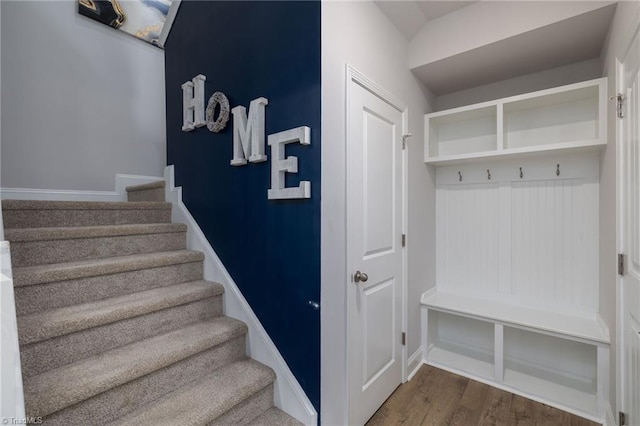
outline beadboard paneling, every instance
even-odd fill
[[[437,208],[440,212],[439,219],[437,248],[443,267],[442,274],[438,277],[448,286],[457,290],[467,290],[487,292],[496,292],[498,287],[498,197],[499,185],[495,183],[469,184],[445,186],[439,191],[443,196]]]
[[[549,157],[531,160],[444,167],[437,170],[437,286],[444,291],[461,292],[474,296],[569,312],[597,312],[599,276],[598,225],[599,182],[597,152],[582,155]]]
[[[520,296],[592,307],[597,306],[597,292],[598,276],[588,270],[589,264],[598,264],[588,244],[585,226],[592,221],[584,217],[597,210],[597,206],[586,206],[592,197],[585,195],[586,190],[581,179],[559,179],[524,182],[513,182],[512,187],[512,292]]]

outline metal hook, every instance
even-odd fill
[[[491,176],[490,169],[487,169],[487,176],[488,180],[491,180]]]
[[[523,176],[523,171],[522,167],[518,168],[520,169],[520,178],[522,179],[524,175]]]
[[[556,176],[560,176],[560,164],[557,164],[556,172]]]
[[[463,179],[462,175],[460,171],[458,171],[459,179],[459,181],[462,181]]]

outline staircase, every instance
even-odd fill
[[[273,406],[273,370],[246,357],[246,324],[223,315],[223,287],[219,284],[203,280],[203,253],[186,250],[186,225],[171,223],[171,204],[164,202],[164,181],[127,188],[129,202],[2,201],[6,240],[10,240],[27,417],[42,417],[45,425],[256,425],[297,425],[301,423]]]

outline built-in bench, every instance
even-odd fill
[[[604,419],[604,402],[608,401],[610,332],[598,313],[581,315],[534,308],[443,291],[433,288],[421,297],[422,311],[424,362],[495,386],[597,421]]]

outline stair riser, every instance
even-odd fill
[[[200,353],[177,363],[150,374],[52,414],[44,419],[44,425],[50,425],[71,426],[102,425],[128,414],[146,404],[192,381],[196,378],[204,376],[223,366],[245,358],[245,336],[242,335],[224,344]],[[27,415],[37,415],[31,413],[27,402]]]
[[[217,296],[124,320],[31,344],[21,347],[21,359],[24,376],[31,376],[86,358],[97,355],[108,350],[150,337],[175,330],[197,322],[222,315],[222,296]]]
[[[43,284],[15,287],[16,309],[19,316],[57,308],[90,302],[107,298],[120,296],[150,289],[202,279],[203,274],[202,261],[125,272]]]
[[[3,217],[4,225],[6,229],[17,228],[65,227],[79,226],[93,226],[158,223],[171,223],[171,209],[111,210],[31,210],[3,210]]]
[[[46,241],[17,241],[11,243],[11,255],[13,267],[27,266],[85,260],[156,252],[181,250],[186,248],[186,232],[175,232],[171,233],[164,233],[116,236],[89,238],[52,240]]]
[[[137,201],[165,202],[165,191],[164,187],[160,188],[156,188],[143,190],[131,191],[127,193],[128,201],[139,202]]]
[[[207,425],[210,426],[246,425],[262,413],[273,406],[274,396],[273,383],[251,397],[240,403],[212,422]]]

